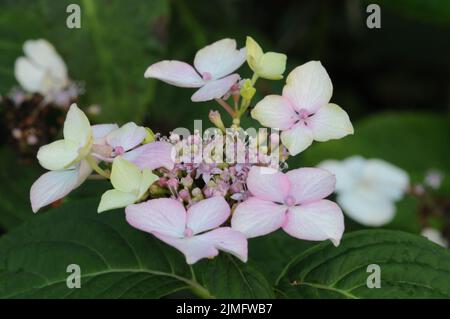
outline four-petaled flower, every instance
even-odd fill
[[[250,171],[247,180],[247,186],[253,196],[244,202],[238,205],[231,220],[232,228],[243,233],[249,238],[265,235],[281,228],[290,235],[299,239],[312,240],[323,240],[330,239],[334,245],[338,246],[344,230],[344,221],[342,212],[338,205],[331,201],[323,199],[334,191],[335,183],[335,177],[326,170],[314,168],[303,168],[292,170],[284,174],[269,168],[253,166]]]
[[[18,58],[15,63],[15,76],[22,88],[31,93],[39,93],[45,96],[49,93],[56,92],[66,87],[69,83],[67,68],[63,60],[52,45],[46,40],[41,39],[37,40],[29,40],[24,43],[23,49],[26,56]]]
[[[268,52],[264,53],[262,49],[256,41],[252,37],[247,36],[246,42],[247,56],[247,62],[250,67],[255,73],[259,77],[272,80],[278,80],[283,78],[283,74],[285,70],[286,64],[287,56],[284,54],[273,52]]]
[[[323,142],[332,139],[338,139],[353,133],[353,127],[346,112],[335,104],[329,103],[333,90],[331,81],[326,71],[319,61],[311,61],[294,69],[288,76],[281,96],[277,95],[268,95],[255,106],[251,113],[252,117],[259,121],[264,126],[281,130],[281,141],[288,148],[290,155],[295,155],[301,152],[311,145],[314,140]]]
[[[407,173],[401,169],[385,161],[378,159],[365,159],[359,156],[352,156],[342,161],[330,160],[325,161],[319,164],[319,167],[323,168],[335,174],[337,181],[336,185],[337,201],[341,206],[346,214],[357,222],[367,226],[381,226],[391,221],[395,215],[395,206],[394,202],[401,199],[409,186],[409,177]]]
[[[165,82],[179,87],[200,88],[191,97],[192,101],[197,102],[206,101],[223,97],[240,78],[238,74],[231,74],[245,62],[246,56],[246,52],[245,48],[238,50],[236,48],[236,41],[232,39],[222,39],[199,50],[196,55],[194,61],[195,70],[191,65],[184,62],[173,60],[167,60],[156,63],[147,68],[144,76],[147,78],[155,78]]]
[[[30,192],[30,198],[33,212],[37,212],[41,208],[55,201],[64,197],[74,189],[81,185],[92,172],[92,168],[85,159],[88,155],[92,145],[93,131],[85,114],[78,108],[76,104],[72,104],[67,114],[63,131],[64,139],[56,141],[50,144],[41,147],[38,152],[37,157],[41,165],[51,171],[42,175],[32,186]]]
[[[217,196],[199,202],[193,205],[186,211],[185,207],[177,200],[168,198],[154,199],[143,203],[127,206],[126,211],[126,218],[129,224],[138,229],[152,234],[156,237],[179,250],[185,255],[188,264],[192,264],[203,258],[210,258],[218,255],[220,250],[233,254],[244,262],[247,262],[247,240],[243,234],[228,227],[219,227],[230,217],[230,207],[223,197]]]

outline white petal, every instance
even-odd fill
[[[426,228],[422,230],[421,235],[425,237],[431,241],[439,245],[444,247],[448,247],[448,241],[444,238],[446,237],[442,236],[441,232],[436,229],[432,228]]]
[[[222,39],[199,50],[195,56],[194,65],[200,74],[209,73],[212,77],[212,79],[219,79],[230,74],[240,67],[246,61],[246,52],[245,47],[238,51],[236,48],[236,41],[233,39]]]
[[[328,196],[334,191],[336,180],[334,176],[329,172],[323,169],[317,168],[299,168],[287,172],[286,174],[290,182],[291,186],[290,194],[295,198],[296,204],[303,204],[324,198]]]
[[[339,139],[347,135],[354,133],[354,129],[346,112],[341,108],[335,104],[330,103],[325,106],[320,108],[316,113],[307,120],[308,125],[313,132],[314,140],[324,142],[333,139]]]
[[[79,155],[78,150],[78,145],[70,141],[64,140],[58,140],[56,141],[41,147],[40,148],[37,154],[37,158],[41,166],[49,170],[59,170],[67,168],[72,165]]]
[[[38,67],[33,64],[29,59],[22,57],[16,59],[14,73],[15,71],[15,76],[20,85],[27,91],[32,93],[37,92],[42,94],[46,94],[47,92],[43,90],[43,83],[45,75],[45,71]]]
[[[134,203],[139,199],[135,194],[124,192],[114,189],[105,192],[102,196],[97,211],[99,213],[109,210],[126,207]]]
[[[283,205],[279,205],[271,202],[262,200],[255,197],[251,197],[237,206],[233,214],[231,222],[232,228],[233,229],[242,233],[249,238],[261,236],[268,234],[280,228],[284,223],[287,208]]]
[[[250,170],[246,181],[248,190],[255,196],[261,199],[274,202],[283,203],[286,198],[290,192],[290,183],[288,177],[284,174],[274,169],[263,167],[253,166]]]
[[[337,200],[339,204],[342,208],[345,214],[362,225],[376,227],[382,226],[390,222],[395,217],[395,206],[392,201],[383,195],[372,190],[363,188],[359,188],[344,192],[338,195]]]
[[[286,146],[292,156],[296,155],[303,151],[311,145],[313,141],[313,132],[302,122],[296,124],[289,130],[282,131],[281,135],[281,139],[282,143]]]
[[[354,156],[342,161],[332,160],[327,160],[322,162],[317,166],[328,171],[335,175],[336,179],[336,192],[340,192],[351,189],[356,186],[355,185],[361,178],[361,177],[365,163],[365,161],[362,157],[358,156]]]
[[[208,81],[204,86],[199,89],[192,95],[191,100],[194,102],[200,102],[207,101],[223,97],[230,89],[240,78],[238,74],[233,74],[221,79]]]
[[[165,198],[151,200],[138,204],[134,204],[129,206],[125,209],[127,222],[134,227],[143,231],[148,232],[153,234],[157,233],[162,235],[183,238],[186,224],[186,211],[183,205],[177,200]]]
[[[260,122],[260,124],[267,127],[274,128],[282,130],[286,130],[292,127],[298,117],[295,112],[289,101],[285,98],[281,96],[275,95],[269,95],[257,103],[251,114],[253,118]]]
[[[79,145],[79,147],[83,147],[88,144],[92,136],[92,129],[89,121],[87,117],[82,110],[81,111],[75,103],[71,105],[66,117],[64,124],[63,134],[65,139],[70,141]]]
[[[230,208],[228,204],[223,197],[219,196],[215,196],[198,202],[190,207],[187,212],[187,227],[191,229],[195,235],[196,234],[218,227],[226,221],[230,215]]]
[[[317,241],[329,239],[332,241],[335,246],[338,246],[344,231],[344,220],[342,212],[338,205],[328,200],[320,200],[307,204],[289,208],[286,221],[283,228],[287,233],[294,237],[301,239]]]
[[[367,160],[362,178],[369,183],[378,192],[393,200],[398,200],[402,198],[409,185],[409,176],[405,171],[381,159],[370,159]]]
[[[90,174],[92,170],[88,164],[83,160],[75,169],[56,171],[51,171],[44,174],[35,181],[32,186],[30,192],[30,199],[33,212],[37,212],[41,208],[58,200],[64,197],[84,182]]]
[[[165,61],[158,62],[148,67],[144,75],[145,78],[155,78],[165,82],[169,84],[174,85],[180,87],[191,87],[189,88],[201,87],[204,83],[203,79],[200,77],[193,67],[188,64],[184,62],[174,60],[170,61],[167,60]]]
[[[60,56],[56,51],[52,44],[47,41],[43,39],[37,40],[29,40],[25,42],[23,48],[26,55],[32,60],[34,64],[41,67],[50,73],[51,77],[54,82],[53,84],[58,88],[61,88],[67,85],[68,79],[67,68],[63,60]]]
[[[137,126],[134,122],[130,122],[117,129],[108,134],[106,139],[108,144],[114,148],[119,146],[123,147],[125,151],[127,151],[135,147],[141,143],[144,139],[147,133],[145,128],[141,126]]]
[[[108,134],[120,127],[116,124],[97,124],[99,125],[94,125],[90,128],[92,128],[92,132],[93,138],[95,144],[103,144],[105,139]]]
[[[316,112],[321,107],[325,106],[331,99],[333,89],[331,81],[325,69],[319,61],[310,61],[296,68],[288,75],[285,86],[283,89],[283,96],[287,97],[295,106],[297,110],[306,109],[311,114]]]

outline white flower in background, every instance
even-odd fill
[[[277,95],[268,95],[255,106],[251,113],[252,117],[258,121],[264,126],[281,130],[281,141],[288,148],[290,155],[296,155],[311,145],[314,140],[322,142],[334,139],[339,139],[354,132],[353,127],[346,112],[337,105],[329,102],[332,95],[333,87],[327,72],[319,61],[310,61],[294,69],[288,76],[281,96]]]
[[[354,156],[341,161],[333,160],[328,160],[319,164],[319,167],[323,168],[335,174],[337,182],[336,185],[337,201],[348,216],[358,222],[366,226],[381,226],[391,221],[395,215],[395,202],[401,199],[409,186],[409,176],[405,171],[387,162],[380,159],[365,159],[359,156]]]
[[[158,62],[149,66],[144,75],[147,78],[155,78],[165,82],[179,87],[200,88],[192,95],[191,100],[195,102],[206,101],[223,97],[240,78],[239,74],[231,74],[245,62],[246,58],[246,49],[244,48],[237,50],[236,45],[236,41],[232,39],[222,39],[207,46],[198,51],[195,57],[194,62],[195,69],[190,65],[182,61],[168,60]]]
[[[435,242],[435,243],[444,247],[448,247],[448,242],[437,229],[431,228],[427,228],[423,229],[421,234],[425,237],[431,241]]]
[[[19,57],[15,63],[15,77],[23,89],[31,93],[39,93],[45,96],[49,94],[57,92],[68,86],[69,81],[67,68],[63,60],[52,45],[47,40],[41,39],[36,40],[29,40],[24,43],[23,48],[25,56]]]

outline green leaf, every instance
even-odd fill
[[[15,227],[24,221],[33,216],[29,199],[29,190],[33,182],[39,175],[40,170],[35,166],[21,163],[17,156],[12,150],[2,147],[0,150],[0,160],[1,164],[0,175],[0,228],[7,231]]]
[[[266,298],[273,297],[272,290],[262,275],[255,270],[223,252],[217,259],[201,261],[192,268],[187,265],[183,256],[177,251],[146,233],[137,230],[126,224],[123,209],[103,214],[96,214],[97,198],[69,202],[57,209],[53,209],[44,214],[34,216],[32,220],[17,228],[0,239],[0,298],[132,298],[159,298],[181,290],[190,289],[200,297],[245,298]],[[81,269],[81,289],[67,289],[66,280],[70,274],[65,272],[69,264],[78,264]]]
[[[48,0],[28,1],[5,1],[0,12],[0,48],[4,48],[0,61],[0,70],[2,77],[1,92],[7,91],[15,82],[13,71],[15,58],[23,54],[22,45],[25,40],[36,38],[46,38],[53,43],[67,64],[71,78],[85,83],[86,94],[80,102],[81,107],[98,103],[103,108],[98,120],[105,121],[138,121],[142,120],[148,107],[153,101],[156,81],[147,81],[143,76],[146,69],[150,64],[160,59],[160,55],[165,46],[164,41],[169,11],[168,0],[132,1],[124,5],[123,1],[117,0],[102,1],[66,0],[57,2]],[[66,27],[66,20],[69,15],[66,11],[66,7],[73,3],[79,4],[81,9],[81,29],[70,29]]]
[[[383,0],[378,0],[376,3],[380,5],[382,13],[384,9],[394,11],[408,17],[412,17],[421,20],[446,25],[450,24],[450,3],[445,0],[399,0],[395,1]],[[366,0],[366,3],[373,3],[373,1]]]
[[[310,249],[292,260],[284,270],[278,279],[277,290],[280,296],[291,298],[437,298],[450,298],[450,252],[422,237],[397,231],[379,230],[367,230],[352,233],[345,235],[339,247],[334,247],[331,243],[325,242]],[[367,288],[367,277],[372,274],[367,272],[367,267],[370,263],[380,265],[381,288]]]

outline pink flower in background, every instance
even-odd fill
[[[228,227],[219,227],[230,217],[230,207],[223,197],[216,196],[199,202],[193,205],[186,211],[185,207],[177,200],[166,198],[154,199],[143,203],[131,205],[126,208],[126,218],[129,224],[138,229],[152,234],[156,237],[179,250],[185,255],[188,264],[192,264],[203,258],[208,258],[217,256],[220,250],[233,254],[244,262],[247,262],[247,241],[244,235],[239,232]]]
[[[144,76],[147,78],[155,78],[170,84],[180,87],[199,88],[190,99],[195,102],[207,101],[224,96],[230,89],[241,77],[237,74],[231,74],[245,62],[246,58],[246,52],[245,48],[238,50],[236,48],[236,41],[232,39],[223,39],[207,46],[198,51],[195,57],[194,62],[195,69],[190,65],[182,61],[170,60],[161,61],[151,65],[146,71]]]
[[[282,130],[281,141],[288,148],[290,155],[296,155],[311,145],[314,140],[322,142],[334,139],[339,139],[349,134],[353,134],[353,127],[346,112],[337,105],[329,102],[332,95],[333,87],[327,72],[319,61],[310,61],[294,69],[288,76],[281,96],[277,95],[268,95],[255,106],[251,113],[252,117],[265,126]]]
[[[330,239],[335,246],[339,245],[344,229],[344,221],[342,212],[338,205],[331,201],[323,199],[334,191],[336,181],[334,176],[326,170],[314,168],[302,168],[289,171],[285,174],[268,168],[253,166],[247,179],[247,186],[253,196],[237,206],[232,218],[232,229],[242,232],[249,238],[265,235],[281,228],[290,235],[299,239],[312,240],[323,240]]]

